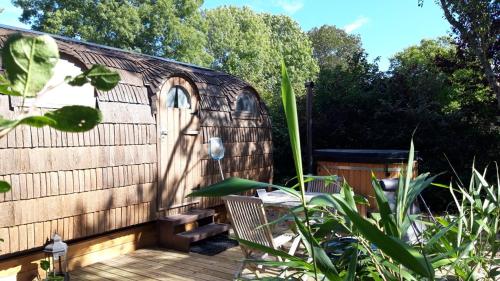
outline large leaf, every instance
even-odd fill
[[[120,80],[120,77],[118,73],[109,69],[104,66],[100,65],[93,65],[90,69],[75,77],[69,79],[68,84],[75,86],[81,86],[89,82],[93,86],[97,89],[104,91],[108,91],[112,89],[117,85]]]
[[[204,188],[195,191],[188,195],[188,197],[217,197],[235,194],[247,191],[253,189],[265,188],[272,187],[289,190],[288,191],[297,193],[296,191],[292,191],[288,188],[283,187],[266,183],[235,177],[231,177],[224,180],[220,182]]]
[[[42,116],[37,115],[24,117],[24,118],[13,120],[5,119],[0,116],[0,136],[2,136],[17,126],[22,124],[37,127],[49,126],[61,131],[72,132],[85,132],[95,127],[101,120],[101,112],[91,107],[81,106],[66,106],[54,111],[47,112]]]
[[[250,241],[242,239],[236,238],[235,238],[240,244],[251,249],[254,249],[268,254],[272,256],[279,257],[283,258],[283,259],[299,263],[303,263],[307,264],[307,262],[298,257],[291,255],[286,252],[279,250]]]
[[[292,86],[288,74],[284,61],[282,61],[281,70],[282,75],[281,84],[281,90],[282,100],[286,117],[287,125],[289,134],[293,157],[295,164],[296,174],[299,184],[301,191],[302,196],[304,201],[305,195],[305,189],[303,172],[300,140],[299,131],[296,101]]]
[[[387,198],[376,176],[372,172],[371,177],[372,185],[375,192],[375,196],[380,214],[382,224],[386,233],[394,237],[399,237],[399,233],[395,223],[393,214],[391,209]]]
[[[100,111],[90,107],[73,105],[74,106],[66,106],[51,112],[46,113],[44,116],[51,119],[56,122],[48,125],[56,129],[61,131],[72,132],[84,132],[89,130],[93,128],[98,124],[99,124],[102,118]]]
[[[353,257],[351,257],[348,267],[347,274],[344,280],[347,281],[354,281],[356,276],[356,270],[358,263],[358,258],[359,252],[357,248],[355,249],[354,250]]]
[[[7,134],[10,130],[14,129],[15,127],[19,125],[24,124],[36,127],[42,127],[46,125],[52,125],[56,123],[53,119],[43,116],[31,116],[25,117],[21,119],[17,119],[13,120],[5,119],[1,116],[0,117],[0,137],[2,137]]]
[[[331,197],[337,203],[345,214],[349,217],[353,224],[364,237],[376,246],[387,255],[409,269],[425,277],[432,278],[434,277],[434,271],[432,267],[425,258],[418,252],[400,240],[387,235],[382,232],[378,228],[362,217],[356,212],[346,203],[338,198],[339,197]]]
[[[330,280],[340,281],[341,280],[335,267],[330,259],[322,247],[318,243],[298,217],[295,217],[295,222],[297,226],[297,229],[307,250],[314,258],[316,265],[320,272],[324,275]]]
[[[16,34],[9,37],[2,51],[3,67],[6,71],[7,77],[10,83],[10,90],[20,95],[27,97],[33,97],[37,95],[39,91],[43,89],[46,84],[53,74],[53,69],[58,61],[59,57],[58,47],[54,39],[49,36],[45,35],[35,37],[29,36],[24,36],[20,34]]]
[[[0,74],[0,93],[8,95],[16,95],[16,96],[20,95],[20,94],[12,90],[10,82],[5,78],[5,76]]]
[[[47,125],[49,126],[53,126],[57,123],[56,122],[55,120],[49,117],[45,116],[29,116],[19,120],[19,124],[23,124],[39,128]]]
[[[0,180],[0,193],[4,193],[10,191],[11,187],[9,183],[5,181]]]

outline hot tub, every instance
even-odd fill
[[[317,173],[319,175],[338,175],[344,177],[353,188],[355,193],[365,196],[369,200],[370,204],[368,211],[372,211],[376,209],[376,202],[374,196],[374,191],[371,182],[371,172],[373,172],[378,179],[391,178],[395,178],[399,177],[400,171],[407,165],[409,151],[405,150],[390,150],[368,149],[315,149],[313,155]],[[414,175],[416,175],[418,170],[417,161],[415,161]],[[415,153],[415,159],[417,159],[417,153]]]

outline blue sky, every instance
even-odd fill
[[[237,0],[205,0],[204,8],[212,8],[225,5],[242,6],[248,6],[258,12],[266,12],[274,14],[285,14],[296,20],[306,32],[314,27],[326,24],[343,28],[350,33],[360,35],[364,47],[369,54],[371,59],[381,56],[380,68],[385,71],[389,64],[388,59],[397,52],[409,46],[416,44],[422,39],[434,38],[447,34],[450,29],[449,24],[443,19],[441,10],[433,0],[426,0],[423,8],[417,7],[417,0],[343,0],[249,0],[245,1]],[[0,23],[28,28],[17,20],[22,11],[12,6],[10,0],[0,0],[0,6],[6,10],[0,15]]]

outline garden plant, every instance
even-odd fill
[[[407,165],[400,174],[395,205],[392,209],[377,179],[372,174],[372,180],[378,211],[365,218],[358,213],[357,204],[368,204],[366,199],[354,194],[352,187],[344,180],[339,194],[326,194],[314,197],[309,203],[305,199],[305,184],[318,177],[303,174],[295,97],[290,82],[284,62],[282,68],[282,98],[296,170],[296,183],[292,188],[233,177],[193,193],[188,196],[221,196],[238,193],[252,189],[273,187],[301,199],[301,206],[291,209],[290,213],[271,223],[277,223],[283,220],[295,221],[294,227],[300,236],[305,252],[303,256],[292,256],[282,251],[239,239],[242,245],[262,251],[271,255],[280,257],[285,261],[272,261],[256,260],[251,262],[282,269],[284,274],[271,280],[297,280],[311,278],[315,280],[448,280],[495,280],[499,275],[497,234],[498,230],[499,194],[498,185],[489,185],[482,174],[473,169],[473,178],[468,191],[462,187],[435,185],[451,190],[458,208],[458,215],[448,215],[437,218],[410,213],[411,206],[419,197],[422,191],[430,187],[436,177],[426,173],[413,177],[414,149],[412,141]],[[417,234],[416,239],[408,239],[409,230]],[[336,176],[320,177],[328,182],[334,180]],[[425,226],[418,230],[417,224]]]

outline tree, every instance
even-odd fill
[[[318,66],[312,55],[312,49],[310,41],[297,23],[288,16],[264,14],[259,14],[246,7],[242,8],[234,7],[222,7],[207,11],[206,16],[209,27],[207,50],[214,59],[211,66],[216,69],[228,72],[248,81],[258,89],[267,102],[272,102],[272,95],[279,96],[279,81],[276,74],[280,71],[281,60],[284,59],[288,66],[292,77],[296,80],[294,84],[294,89],[298,95],[303,95],[304,81],[313,79],[318,72]]]
[[[271,57],[275,58],[274,64],[274,70],[279,71],[280,61],[281,57],[285,61],[289,75],[294,79],[292,86],[297,96],[302,96],[305,94],[304,85],[305,82],[315,80],[319,70],[318,62],[313,55],[312,43],[305,32],[303,32],[297,22],[287,16],[282,15],[260,14],[264,21],[271,31],[271,39],[272,51],[276,54]],[[275,74],[269,78],[275,83],[274,88],[278,87],[280,82]]]
[[[500,55],[498,51],[500,47],[500,38],[498,35],[500,31],[500,5],[498,1],[494,0],[473,0],[469,1],[457,0],[437,0],[442,9],[445,17],[452,27],[460,46],[473,54],[479,62],[490,87],[497,100],[497,107],[500,112],[500,83],[498,79],[500,72],[499,68],[500,62]]]
[[[286,122],[281,104],[279,75],[282,58],[286,63],[294,82],[292,86],[299,100],[299,110],[301,110],[302,98],[305,93],[304,82],[315,79],[319,69],[316,61],[313,56],[311,43],[307,36],[296,22],[287,16],[256,13],[249,8],[221,7],[207,11],[207,21],[209,26],[207,50],[214,59],[211,67],[235,75],[251,83],[259,92],[270,109],[271,117],[273,124],[273,138],[276,145],[273,153],[277,169],[275,178],[281,179],[280,172],[290,170],[292,161],[287,144],[288,137],[286,129]]]
[[[13,0],[14,5],[23,9],[20,21],[29,25],[35,30],[61,35],[119,48],[138,51],[147,54],[170,58],[201,65],[207,65],[211,59],[204,50],[206,39],[205,33],[206,26],[201,13],[202,0],[86,0],[76,1],[54,0]]]
[[[314,55],[322,69],[327,68],[334,68],[338,66],[344,68],[348,66],[348,62],[364,53],[364,50],[361,45],[361,40],[359,36],[347,34],[345,31],[334,26],[324,25],[318,28],[316,26],[307,33],[313,45]]]
[[[249,82],[262,94],[269,96],[273,91],[273,83],[269,83],[267,78],[276,73],[272,71],[274,62],[271,40],[271,30],[259,15],[247,7],[242,8],[232,7],[220,7],[206,12],[207,23],[210,27],[208,34],[207,52],[214,58],[211,64],[212,68],[230,73],[243,79]]]

